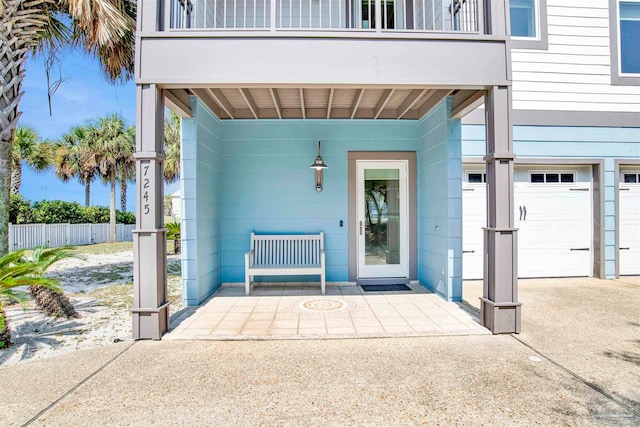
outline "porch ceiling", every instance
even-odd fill
[[[185,116],[190,116],[188,95],[197,95],[220,119],[414,119],[419,119],[448,95],[454,95],[454,116],[466,114],[466,111],[482,102],[484,90],[468,89],[463,90],[436,88],[332,87],[312,88],[302,87],[205,87],[185,89],[169,89],[165,91],[168,107]]]

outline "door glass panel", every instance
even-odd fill
[[[400,264],[400,181],[398,169],[366,169],[364,186],[365,208],[365,265],[379,265]]]

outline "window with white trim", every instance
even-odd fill
[[[481,184],[486,183],[486,172],[474,171],[470,171],[466,173],[467,181],[467,182],[471,184]]]
[[[545,183],[560,184],[571,184],[575,183],[575,172],[562,171],[560,172],[540,172],[537,171],[529,173],[529,182],[532,184],[541,184]]]
[[[547,13],[547,0],[509,0],[512,47],[517,48],[545,50],[548,48]]]
[[[512,37],[538,38],[538,4],[537,0],[510,0],[510,11],[511,33]]]
[[[640,74],[640,1],[634,0],[627,0],[623,1],[619,1],[619,33],[618,41],[619,49],[619,65],[621,74]]]
[[[621,182],[624,184],[639,184],[640,182],[640,172],[634,172],[636,171],[628,172],[626,171],[622,173]]]

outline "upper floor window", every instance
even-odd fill
[[[510,22],[512,41],[512,47],[517,48],[539,49],[546,50],[548,46],[547,15],[547,5],[546,0],[510,0]]]
[[[615,85],[640,85],[640,34],[640,0],[610,0],[610,32],[611,72],[611,82]]]
[[[511,33],[512,37],[524,37],[537,38],[537,10],[536,0],[510,0],[510,11]]]
[[[620,56],[620,71],[624,74],[640,74],[640,1],[619,1],[619,34]]]

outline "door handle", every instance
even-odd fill
[[[520,216],[519,219],[521,221],[526,221],[526,217],[527,213],[526,206],[523,205],[519,207]]]
[[[359,221],[360,233],[361,236],[363,233],[363,221]]]
[[[589,248],[571,248],[570,251],[588,251],[591,249]]]
[[[628,247],[620,247],[619,250],[630,250],[630,248]]]

